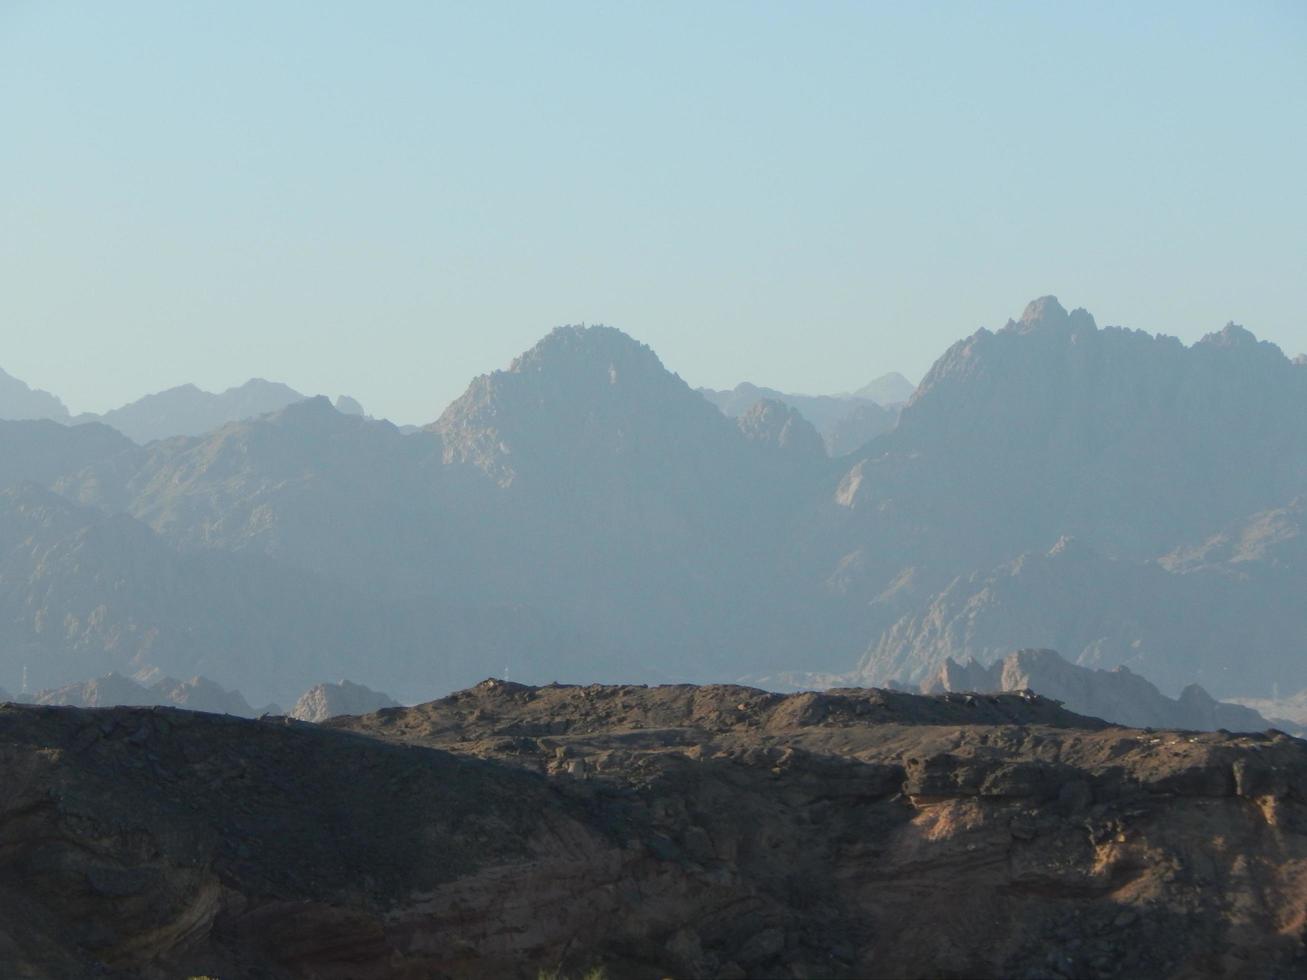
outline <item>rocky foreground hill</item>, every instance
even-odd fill
[[[161,708],[87,709],[10,705],[0,708],[0,974],[10,977],[534,977],[542,970],[576,974],[599,964],[620,977],[709,976],[1294,977],[1307,970],[1307,745],[1277,732],[1242,736],[1122,729],[1076,715],[1032,694],[922,696],[874,689],[779,696],[744,687],[529,687],[490,680],[438,702],[312,725],[285,719],[247,720]]]

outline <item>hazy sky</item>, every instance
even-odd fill
[[[744,380],[805,392],[846,390],[892,368],[918,378],[950,342],[982,325],[996,326],[1048,291],[1108,322],[1194,339],[1232,318],[1295,354],[1307,345],[1307,3],[648,3],[29,3],[0,0],[0,365],[81,410],[99,410],[186,380],[217,389],[259,374],[310,392],[353,393],[373,412],[409,423],[433,419],[473,375],[501,366],[558,322],[610,322],[648,343],[690,383],[726,386]]]

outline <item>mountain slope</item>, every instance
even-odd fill
[[[23,421],[0,421],[0,489],[25,481],[49,484],[65,474],[76,473],[93,464],[106,462],[136,449],[130,441],[110,427],[98,424],[67,426],[51,420],[27,420]]]
[[[259,554],[231,554],[213,550],[181,552],[127,514],[109,515],[76,505],[31,483],[0,493],[0,682],[16,688],[26,671],[30,689],[55,689],[114,671],[131,676],[145,672],[187,677],[203,674],[224,687],[241,689],[258,703],[274,700],[288,705],[317,678],[365,669],[369,679],[415,699],[451,689],[508,664],[520,675],[543,681],[566,673],[590,649],[583,636],[547,614],[486,599],[474,604],[434,596],[418,602],[382,602],[330,579],[286,565]]]
[[[1287,736],[1132,731],[1076,716],[1046,699],[1001,695],[970,699],[863,690],[781,697],[742,687],[533,687],[489,681],[438,702],[313,725],[279,719],[253,721],[165,709],[0,708],[0,755],[7,763],[0,800],[0,975],[136,978],[534,978],[549,970],[575,976],[598,966],[618,978],[703,977],[1292,977],[1304,969],[1307,747]]]
[[[59,398],[43,390],[30,388],[27,384],[0,369],[0,420],[50,419],[56,421],[66,421],[70,415],[67,408]]]
[[[853,643],[856,632],[874,638],[906,614],[919,614],[953,579],[1002,564],[1068,536],[1107,558],[1146,562],[1244,517],[1307,493],[1307,376],[1275,349],[1233,325],[1187,348],[1177,340],[1116,328],[1099,329],[1083,309],[1069,313],[1049,297],[1031,303],[1021,319],[996,332],[983,330],[955,345],[938,360],[901,414],[897,427],[855,455],[834,484],[807,541],[816,576],[849,602],[848,631],[838,644]],[[1071,654],[1075,648],[1031,636],[1008,646],[1053,646]]]
[[[1024,646],[1058,649],[1080,666],[1127,666],[1173,692],[1197,680],[1220,696],[1263,696],[1279,686],[1292,691],[1307,686],[1307,664],[1302,655],[1307,638],[1307,553],[1307,502],[1300,498],[1288,506],[1255,514],[1194,546],[1184,546],[1154,563],[1106,559],[1078,541],[1064,540],[1047,553],[1029,553],[988,571],[960,576],[921,607],[906,614],[875,639],[856,673],[863,682],[878,683],[896,677],[918,682],[949,660],[989,664]]]

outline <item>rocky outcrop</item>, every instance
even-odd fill
[[[318,723],[339,715],[359,715],[371,713],[384,708],[398,707],[399,703],[385,694],[372,690],[365,686],[344,680],[339,683],[325,683],[316,685],[304,693],[297,701],[289,716],[302,721]]]
[[[1271,977],[1302,973],[1307,902],[1298,883],[1307,859],[1307,747],[1288,736],[1138,732],[1079,717],[1036,695],[921,695],[859,690],[782,697],[747,688],[528,687],[491,681],[442,701],[314,726],[284,719],[250,721],[164,709],[0,708],[6,791],[0,798],[0,972],[15,976],[145,978],[206,975],[230,978],[530,977],[602,966],[613,976]]]
[[[994,693],[1029,690],[1059,701],[1073,712],[1128,726],[1202,730],[1263,731],[1273,726],[1256,711],[1242,705],[1216,701],[1197,684],[1186,686],[1178,699],[1168,698],[1143,677],[1122,666],[1113,670],[1089,669],[1069,663],[1053,650],[1020,650],[987,666],[973,660],[964,664],[948,659],[935,675],[919,685],[923,693],[964,692]]]

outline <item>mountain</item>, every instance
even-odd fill
[[[405,577],[410,573],[423,577],[422,588],[431,583],[430,563],[440,555],[439,514],[431,497],[432,467],[439,468],[440,441],[428,435],[402,436],[391,424],[338,413],[325,397],[300,400],[270,415],[234,422],[201,437],[165,440],[137,450],[130,467],[93,467],[55,484],[67,497],[108,510],[128,512],[183,549],[203,548],[266,555],[315,572],[331,575],[377,594],[411,593],[420,588]]]
[[[106,463],[106,469],[114,458],[135,448],[130,441],[108,426],[93,424],[66,426],[50,420],[0,421],[0,489],[25,481],[48,484],[65,474],[78,472],[95,463]]]
[[[897,676],[916,684],[950,660],[992,664],[1023,645],[1058,649],[1081,666],[1127,666],[1172,691],[1198,681],[1224,697],[1257,694],[1282,684],[1291,689],[1307,685],[1307,666],[1300,655],[1307,632],[1307,606],[1295,599],[1307,590],[1307,537],[1303,537],[1304,500],[1291,505],[1255,515],[1204,542],[1150,562],[1106,558],[1074,539],[1064,539],[1047,553],[1027,553],[990,570],[965,574],[890,625],[871,645],[854,676],[864,683],[882,683]]]
[[[1237,698],[1235,702],[1258,712],[1272,721],[1292,731],[1296,728],[1307,728],[1307,688],[1288,697],[1248,698]]]
[[[278,717],[257,721],[162,708],[54,709],[17,705],[0,709],[5,785],[0,800],[0,976],[452,978],[578,976],[599,968],[612,977],[1301,977],[1307,958],[1299,926],[1307,914],[1300,873],[1307,858],[1307,744],[1286,736],[1129,730],[1075,715],[1047,699],[1003,694],[974,699],[864,690],[782,697],[739,686],[534,686],[488,681],[437,702],[312,725]]]
[[[290,717],[303,721],[318,723],[337,716],[369,714],[384,708],[399,707],[399,703],[388,696],[364,686],[343,680],[339,684],[327,683],[315,685],[301,696],[290,713]]]
[[[237,554],[215,549],[179,550],[136,519],[82,507],[31,483],[0,492],[0,678],[13,685],[27,673],[32,687],[55,689],[113,672],[159,677],[204,675],[226,688],[238,688],[262,701],[292,702],[316,677],[360,668],[375,682],[417,698],[452,689],[508,664],[521,676],[550,679],[590,649],[583,635],[545,612],[483,598],[478,604],[435,595],[414,601],[384,601],[349,586],[255,552]]]
[[[1133,727],[1205,730],[1264,731],[1272,726],[1256,711],[1242,705],[1216,701],[1195,683],[1185,687],[1178,699],[1167,698],[1143,677],[1122,666],[1110,671],[1080,667],[1067,662],[1054,650],[1020,650],[986,666],[974,660],[963,665],[949,658],[933,676],[920,684],[921,693],[969,692],[990,693],[1031,691],[1056,700],[1075,713]]]
[[[1051,296],[1030,303],[1021,319],[994,333],[983,330],[954,346],[932,367],[886,443],[891,458],[910,451],[927,465],[964,477],[968,501],[984,502],[992,529],[1011,545],[1036,533],[1045,541],[1064,535],[1079,536],[1112,557],[1152,557],[1207,530],[1295,497],[1307,484],[1307,428],[1298,423],[1307,411],[1307,380],[1276,347],[1232,324],[1189,347],[1174,339],[1115,328],[1099,329],[1085,310],[1068,312]]]
[[[1113,327],[1100,329],[1083,309],[1070,313],[1046,296],[998,332],[982,330],[951,348],[933,366],[892,430],[846,460],[818,514],[810,517],[804,552],[814,564],[810,573],[844,601],[846,619],[827,644],[847,649],[862,633],[864,649],[906,616],[920,616],[957,578],[983,574],[1024,554],[1040,554],[1065,536],[1106,559],[1145,563],[1307,491],[1307,394],[1307,378],[1275,347],[1232,325],[1188,347],[1177,340]],[[1003,636],[1002,649],[1047,645],[1075,657],[1078,647],[1041,636]],[[1085,615],[1111,620],[1109,609],[1090,604]]]
[[[743,648],[764,659],[779,651],[773,624],[806,603],[806,593],[797,585],[788,589],[792,569],[785,565],[786,532],[798,501],[810,498],[825,473],[825,461],[791,415],[783,423],[808,453],[809,465],[798,465],[789,438],[753,439],[665,367],[648,347],[609,327],[557,328],[505,370],[478,378],[428,430],[442,441],[446,466],[471,468],[494,484],[475,493],[482,529],[472,547],[483,560],[484,590],[555,610],[596,630],[631,676],[696,678],[708,671],[734,670]]]
[[[218,428],[226,423],[274,412],[306,397],[285,385],[260,379],[252,379],[242,385],[217,393],[205,392],[191,383],[146,396],[102,415],[78,416],[81,421],[100,421],[120,431],[139,444],[181,435],[196,436]]]
[[[749,442],[769,447],[792,456],[800,465],[811,464],[824,458],[825,452],[821,438],[811,423],[796,409],[779,401],[765,399],[756,403],[736,420],[741,432]]]
[[[112,671],[106,676],[39,692],[30,701],[35,704],[94,707],[169,705],[194,710],[253,718],[256,713],[238,692],[227,690],[202,677],[194,677],[187,681],[163,677],[146,686]]]
[[[730,418],[743,417],[759,401],[779,402],[797,411],[813,425],[822,438],[830,455],[839,457],[859,448],[877,436],[892,429],[897,419],[897,409],[883,407],[872,399],[855,396],[813,396],[789,394],[745,382],[728,391],[700,388],[698,392]]]
[[[84,447],[86,426],[63,430],[43,457],[41,423],[18,423],[11,477],[33,479],[77,504],[120,517],[126,542],[105,548],[97,561],[133,573],[107,607],[176,639],[187,615],[207,624],[199,582],[223,576],[220,633],[241,644],[228,658],[258,680],[221,673],[219,644],[187,638],[146,650],[136,638],[124,647],[74,595],[98,596],[103,584],[70,557],[42,568],[33,549],[10,548],[15,637],[36,633],[60,675],[44,686],[149,664],[173,676],[204,675],[258,697],[286,701],[323,676],[351,676],[410,700],[506,667],[533,680],[716,680],[794,672],[857,675],[867,680],[924,679],[948,658],[992,660],[1024,647],[1053,647],[1084,667],[1130,666],[1171,694],[1196,681],[1223,699],[1307,686],[1301,667],[1301,576],[1283,527],[1307,482],[1307,373],[1233,324],[1193,345],[1109,326],[1045,296],[1000,331],[982,330],[946,351],[901,412],[898,424],[845,457],[829,458],[803,411],[777,399],[756,399],[730,419],[635,340],[610,327],[559,327],[503,370],[480,376],[432,425],[412,434],[312,398],[190,438]],[[74,616],[77,626],[59,636],[29,617],[40,572],[67,584],[47,615]],[[274,657],[272,640],[238,638],[248,607],[286,651]],[[162,600],[171,575],[195,590],[172,610]],[[95,524],[86,511],[52,548]],[[244,574],[264,592],[227,581]],[[126,566],[113,548],[140,555]]]
[[[31,388],[25,383],[0,370],[0,420],[50,419],[56,421],[66,421],[70,415],[67,408],[59,398],[43,390]]]
[[[917,387],[899,372],[891,372],[877,378],[851,394],[853,398],[866,399],[886,407],[908,402]]]

